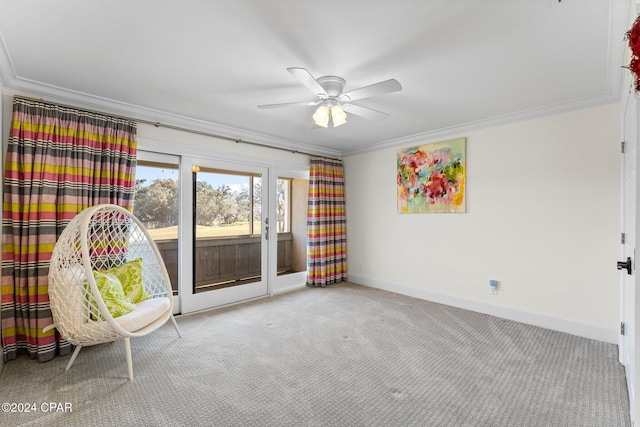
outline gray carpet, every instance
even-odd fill
[[[209,312],[177,318],[184,337],[178,340],[171,324],[146,337],[132,340],[135,380],[128,382],[123,343],[119,342],[82,349],[71,371],[63,372],[69,356],[40,364],[23,357],[8,363],[0,376],[0,402],[32,402],[38,407],[35,413],[0,413],[0,425],[191,426],[622,426],[630,426],[628,400],[623,367],[618,363],[616,346],[352,284],[343,284],[321,289],[307,289]],[[72,404],[72,412],[42,412],[41,404],[49,402]]]

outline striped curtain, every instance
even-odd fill
[[[344,174],[342,161],[338,159],[332,159],[312,157],[310,161],[310,177],[308,199],[307,230],[307,242],[308,272],[307,287],[321,287],[347,280],[346,247],[346,227],[344,181]]]
[[[54,329],[44,333],[42,329],[53,323],[48,296],[48,268],[52,250],[57,238],[71,219],[86,207],[102,203],[112,203],[131,208],[133,204],[136,151],[136,123],[127,120],[21,98],[15,98],[7,151],[4,182],[1,304],[2,346],[5,362],[25,353],[40,361],[46,361],[71,350],[71,345],[58,336]]]

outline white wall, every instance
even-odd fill
[[[281,170],[289,170],[296,176],[308,176],[309,162],[308,156],[287,151],[279,150],[239,143],[227,140],[166,128],[154,126],[142,123],[137,126],[138,149],[174,154],[186,154],[222,160],[256,163],[263,165],[269,165]]]
[[[396,155],[398,147],[345,158],[349,276],[351,281],[610,342],[616,343],[619,318],[619,274],[615,267],[619,251],[620,112],[618,103],[486,129],[481,129],[450,137],[467,136],[467,214],[397,214],[396,209]],[[489,279],[499,280],[499,295],[490,295]]]

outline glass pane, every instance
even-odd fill
[[[279,233],[286,232],[290,232],[290,209],[291,203],[290,199],[291,191],[291,179],[279,178],[277,182],[277,230]]]
[[[195,220],[197,237],[217,237],[235,235],[251,235],[249,190],[250,186],[250,177],[216,172],[201,171],[196,172],[195,193],[196,213]]]
[[[262,212],[262,181],[260,177],[253,177],[253,197],[252,195],[253,204],[253,225],[252,234],[261,234]]]
[[[194,171],[195,197],[195,228],[196,250],[194,262],[195,287],[194,292],[202,292],[261,280],[261,238],[260,234],[261,200],[261,178],[250,175],[244,175],[229,171],[208,170],[196,167]]]
[[[160,252],[171,280],[174,295],[178,295],[178,223],[179,219],[178,210],[179,166],[175,164],[168,164],[138,160],[137,165],[133,214],[146,226]]]

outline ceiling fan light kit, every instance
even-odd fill
[[[332,107],[331,106],[331,111],[332,119],[334,127],[336,127],[346,123],[346,119],[347,115],[339,104],[337,104]]]
[[[316,110],[312,117],[315,123],[319,126],[324,127],[328,127],[329,118],[330,114],[330,111],[326,106],[322,105]]]
[[[316,125],[327,128],[331,117],[332,121],[333,127],[337,127],[341,125],[346,123],[346,114],[340,105],[336,103],[330,106],[331,102],[325,101],[323,105],[319,106],[315,112],[312,117]]]
[[[293,67],[286,69],[312,91],[320,100],[313,101],[298,102],[275,104],[258,105],[258,108],[272,108],[292,106],[314,106],[320,104],[312,116],[315,125],[325,128],[329,127],[330,118],[334,128],[346,123],[346,109],[352,114],[368,119],[381,120],[387,117],[386,113],[381,112],[352,103],[353,101],[402,90],[400,83],[396,79],[391,79],[343,93],[346,81],[340,77],[334,76],[325,76],[315,79],[305,68]]]

